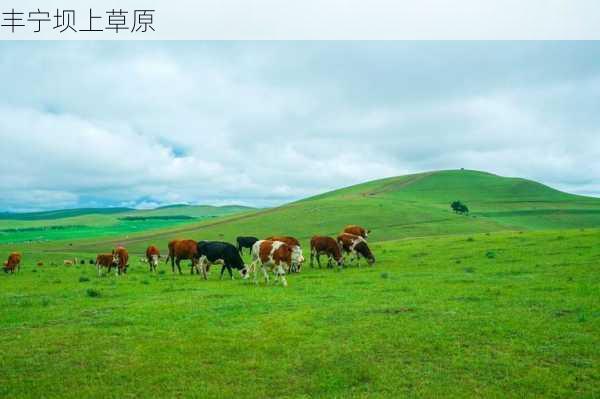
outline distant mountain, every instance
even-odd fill
[[[46,211],[21,213],[0,212],[0,219],[7,220],[20,220],[24,221],[45,220],[58,219],[72,217],[95,214],[106,215],[134,211],[132,208],[120,207],[115,207],[111,208],[84,208],[70,209]]]

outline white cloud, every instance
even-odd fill
[[[0,158],[0,209],[39,209],[96,205],[121,205],[145,207],[174,202],[223,204],[272,205],[375,178],[434,169],[464,167],[535,179],[575,192],[600,195],[600,162],[597,103],[600,96],[599,44],[593,43],[382,43],[268,43],[191,42],[145,43],[49,43],[1,44],[0,73],[8,77],[0,103],[0,138],[5,155]]]

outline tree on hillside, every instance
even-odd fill
[[[450,206],[453,211],[460,214],[468,214],[469,212],[469,210],[466,204],[464,204],[459,201],[453,201]]]

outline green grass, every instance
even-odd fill
[[[61,255],[31,252],[20,275],[0,275],[0,368],[3,372],[0,396],[9,397],[191,397],[531,397],[594,397],[600,394],[598,366],[600,359],[600,230],[574,230],[492,233],[409,239],[371,244],[378,260],[375,267],[350,268],[340,271],[307,268],[299,275],[290,276],[288,287],[256,285],[243,281],[219,281],[214,269],[207,283],[196,276],[148,273],[146,266],[133,261],[128,276],[97,276],[93,266],[33,266],[31,259],[61,260]]]
[[[60,240],[76,240],[82,237],[94,238],[110,236],[119,236],[126,237],[131,234],[163,229],[175,226],[180,226],[247,211],[252,208],[237,206],[214,207],[210,206],[177,206],[175,207],[164,207],[151,210],[133,210],[125,208],[93,209],[82,209],[16,214],[0,214],[0,243],[42,242]]]

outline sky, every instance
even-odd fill
[[[231,42],[225,41],[81,42],[0,42],[0,152],[0,211],[26,211],[82,207],[125,206],[143,208],[175,203],[226,205],[273,206],[333,189],[379,178],[433,170],[465,168],[536,180],[563,191],[600,197],[600,42],[534,42],[370,41],[353,42],[301,41]]]

